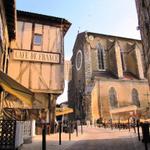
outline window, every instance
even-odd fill
[[[125,67],[124,64],[125,66],[124,57],[123,50],[121,48],[120,52],[121,56],[122,67],[123,71],[125,71]]]
[[[33,43],[36,45],[41,45],[42,41],[42,35],[40,34],[36,34],[34,35],[34,39]]]
[[[115,95],[117,95],[114,87],[111,87],[109,91],[109,96],[110,104],[111,108],[117,108],[118,106],[117,96]]]
[[[82,63],[82,51],[80,50],[79,49],[76,55],[76,69],[79,70],[81,69]]]
[[[98,65],[99,69],[105,69],[104,66],[104,50],[102,46],[100,45],[102,44],[98,44],[97,46],[98,56]]]
[[[136,89],[132,89],[132,103],[138,107],[140,107],[140,103],[139,99],[138,92]]]

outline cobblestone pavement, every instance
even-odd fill
[[[71,141],[69,141],[69,135],[64,133],[62,135],[62,145],[59,145],[58,139],[58,134],[50,135],[47,136],[47,150],[93,150],[145,150],[144,145],[143,143],[138,141],[137,134],[132,131],[130,132],[127,130],[122,130],[120,131],[116,129],[115,130],[99,128],[91,127],[84,127],[84,132],[82,135],[79,131],[79,134],[77,138],[76,133],[72,134],[71,139]],[[22,150],[41,150],[41,136],[36,136],[33,138],[33,142],[30,144],[24,144],[22,148]],[[150,150],[150,143],[148,146]]]

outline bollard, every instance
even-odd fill
[[[133,123],[133,128],[135,134],[136,132],[135,123],[134,125]]]
[[[44,124],[42,131],[42,150],[46,150],[46,124]]]
[[[71,122],[69,122],[69,141],[71,141],[71,129],[72,125],[71,127]]]
[[[61,145],[61,136],[62,128],[62,124],[63,123],[59,122],[59,145]]]
[[[76,136],[78,136],[78,123],[76,121]]]
[[[83,128],[82,121],[80,122],[81,124],[81,134],[83,134]]]
[[[130,120],[128,118],[128,123],[129,133],[130,131]]]
[[[106,123],[104,121],[104,129],[106,129]]]
[[[113,130],[113,124],[111,122],[111,130]]]
[[[139,120],[137,120],[137,127],[138,139],[140,142],[140,137],[139,124]]]
[[[136,124],[134,120],[133,124],[133,128],[135,134],[136,132]]]
[[[120,122],[118,124],[119,130],[120,132],[121,128]]]
[[[148,149],[147,143],[148,143],[150,139],[148,138],[150,138],[149,135],[149,124],[147,123],[143,123],[141,124],[142,128],[142,132],[143,136],[142,142],[144,142],[145,148],[145,150],[149,150]]]

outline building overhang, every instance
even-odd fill
[[[12,95],[16,97],[24,103],[31,108],[32,108],[32,104],[34,96],[32,92],[28,89],[23,86],[7,75],[1,71],[0,72],[0,88],[2,92],[2,90],[6,92],[7,92]]]
[[[56,108],[56,116],[66,115],[72,113],[73,113],[73,109],[68,107],[63,107],[65,108]]]
[[[20,21],[33,22],[46,25],[55,26],[63,29],[64,33],[64,36],[70,27],[71,25],[71,23],[70,22],[63,18],[62,18],[51,16],[40,14],[35,13],[31,12],[29,12],[17,10],[17,20]]]

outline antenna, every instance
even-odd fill
[[[78,27],[78,35],[80,31],[80,27]]]

